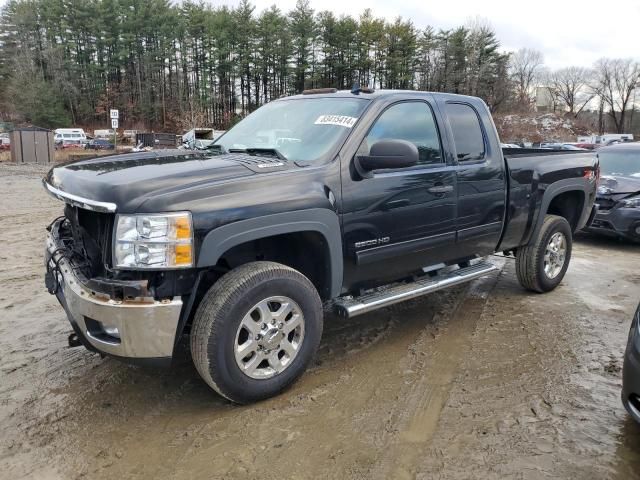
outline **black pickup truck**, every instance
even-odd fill
[[[584,226],[592,213],[600,165],[593,152],[502,150],[487,106],[479,98],[411,91],[376,91],[356,88],[352,91],[316,90],[271,102],[248,116],[216,141],[207,152],[156,151],[103,157],[57,166],[43,179],[46,190],[65,203],[64,215],[50,224],[46,248],[46,285],[62,304],[74,330],[69,343],[132,362],[168,365],[188,338],[193,362],[204,380],[223,397],[242,403],[263,399],[281,392],[305,371],[319,344],[323,326],[323,301],[345,316],[353,316],[485,275],[495,267],[481,258],[498,251],[516,257],[517,275],[522,286],[537,293],[554,289],[563,278],[571,257],[572,233]]]

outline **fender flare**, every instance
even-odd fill
[[[343,276],[343,260],[342,241],[340,223],[338,215],[331,210],[320,208],[274,214],[238,221],[218,227],[206,234],[200,247],[197,263],[197,268],[204,268],[214,266],[223,255],[230,249],[238,245],[251,241],[282,234],[309,231],[320,233],[324,237],[329,251],[330,285],[329,291],[332,298],[339,296],[342,288]]]
[[[529,239],[529,243],[535,240],[539,233],[550,204],[558,195],[571,191],[581,191],[584,195],[584,203],[581,211],[579,215],[575,231],[581,229],[591,210],[588,208],[589,200],[589,193],[590,187],[589,180],[584,178],[570,178],[555,182],[547,187],[543,194],[541,203],[535,226]]]

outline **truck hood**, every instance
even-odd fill
[[[597,198],[605,198],[618,200],[634,194],[640,193],[640,177],[630,176],[602,176],[598,182]]]
[[[170,193],[205,184],[222,183],[229,180],[250,176],[262,171],[267,172],[291,167],[281,162],[274,162],[269,158],[258,158],[245,154],[214,155],[181,150],[167,150],[106,156],[74,162],[58,166],[52,169],[45,178],[45,182],[59,191],[63,196],[67,194],[94,201],[115,204],[117,211],[133,211],[146,200],[155,196]],[[263,167],[267,163],[267,168],[255,169],[256,165]],[[274,163],[275,168],[269,168],[269,163]]]

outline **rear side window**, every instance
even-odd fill
[[[454,141],[458,162],[472,162],[484,159],[485,149],[484,138],[478,117],[475,111],[471,106],[465,104],[451,103],[447,103],[446,108],[447,115],[453,133]]]

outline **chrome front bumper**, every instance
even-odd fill
[[[54,234],[56,229],[52,228],[46,237],[46,261],[52,274],[57,276],[58,288],[55,294],[67,313],[70,322],[85,345],[102,353],[118,357],[124,360],[145,359],[153,360],[170,359],[173,354],[176,334],[183,303],[179,297],[169,300],[157,301],[152,298],[137,298],[122,300],[111,299],[108,295],[87,288],[76,274],[70,261],[55,249],[59,246]],[[106,334],[102,326],[118,328],[119,338]],[[53,268],[57,262],[58,268]]]

